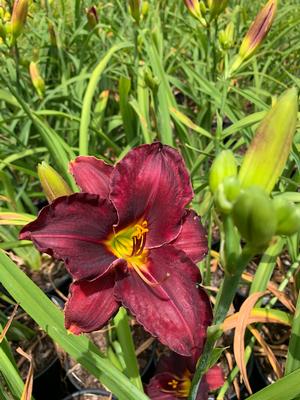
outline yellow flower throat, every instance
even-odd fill
[[[145,247],[146,240],[146,236],[149,231],[147,220],[142,220],[132,224],[121,230],[111,234],[105,244],[109,250],[118,258],[126,260],[129,268],[133,268],[145,283],[151,286],[156,285],[156,284],[148,280],[144,274],[147,270],[146,266],[148,251]]]

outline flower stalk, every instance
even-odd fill
[[[218,329],[218,325],[224,321],[234,297],[242,274],[249,262],[255,254],[255,250],[249,246],[246,245],[237,259],[236,266],[236,271],[234,275],[226,274],[225,275],[222,285],[218,293],[214,310],[213,326],[217,329],[210,335],[208,335],[203,352],[200,359],[194,376],[192,382],[189,400],[196,400],[202,377],[208,369],[211,353],[215,345],[217,340],[222,335],[222,331]]]
[[[139,369],[133,341],[127,313],[124,307],[121,307],[118,312],[114,319],[114,324],[116,328],[118,339],[121,345],[123,355],[126,366],[125,374],[126,374],[134,385],[143,392],[143,386],[139,372]]]

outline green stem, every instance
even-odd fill
[[[241,239],[239,234],[235,226],[231,215],[225,215],[223,219],[224,239],[225,266],[224,267],[225,271],[229,274],[234,274],[236,267],[236,261],[241,253],[240,239]]]
[[[209,251],[205,261],[205,270],[204,281],[206,286],[210,286],[211,282],[211,268],[210,264],[211,262],[211,258],[210,251]],[[211,249],[212,241],[212,227],[213,221],[211,208],[210,207],[209,215],[209,219],[208,236],[207,241],[208,239],[208,249]]]
[[[223,322],[228,312],[230,305],[232,302],[238,286],[242,274],[247,265],[252,258],[255,252],[251,247],[245,246],[241,254],[237,260],[235,275],[226,274],[218,294],[214,310],[214,319],[213,323],[215,326]],[[220,336],[222,332],[220,331],[216,334],[208,336],[202,355],[192,381],[191,392],[190,390],[189,400],[196,400],[198,391],[202,376],[204,375],[208,367],[211,354],[217,340]]]
[[[135,353],[135,349],[132,337],[131,329],[130,329],[128,317],[125,308],[121,307],[117,315],[115,316],[114,321],[116,328],[118,339],[121,345],[123,356],[125,361],[126,367],[125,373],[136,387],[142,391],[143,391],[143,386],[139,372],[139,368],[137,360]]]
[[[270,280],[276,264],[276,260],[277,256],[281,253],[283,246],[285,243],[284,239],[278,237],[275,242],[272,243],[265,252],[259,264],[253,279],[250,290],[250,295],[257,292],[265,291]]]
[[[222,387],[219,391],[217,398],[217,400],[223,400],[226,393],[229,388],[231,383],[233,382],[237,375],[239,371],[239,369],[236,365],[230,372],[223,386]],[[252,338],[250,344],[246,346],[245,351],[245,363],[247,364],[251,356],[255,341],[253,337]]]

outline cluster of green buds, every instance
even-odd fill
[[[262,8],[251,25],[242,42],[239,51],[239,53],[233,61],[230,70],[230,74],[236,71],[241,65],[245,61],[251,57],[262,43],[264,39],[268,33],[271,27],[275,17],[277,9],[277,0],[269,0],[266,5]]]
[[[149,4],[148,1],[138,0],[129,0],[129,7],[130,13],[138,26],[139,24],[141,19],[145,18],[148,13],[149,8]]]
[[[239,172],[236,159],[230,150],[224,150],[217,156],[212,165],[209,178],[210,189],[214,196],[216,206],[222,214],[231,215],[235,224],[243,238],[253,247],[259,248],[267,245],[274,235],[291,235],[300,231],[300,209],[279,195],[271,199],[270,194],[283,171],[290,152],[296,127],[298,107],[298,98],[297,91],[293,88],[286,91],[278,100],[261,122],[253,139],[245,155]]]
[[[6,41],[6,38],[9,33],[10,35],[11,25],[10,21],[11,19],[11,14],[10,14],[8,5],[6,1],[2,1],[0,0],[0,44]]]

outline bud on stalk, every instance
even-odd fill
[[[230,71],[231,73],[238,69],[242,62],[251,57],[257,49],[261,44],[268,33],[271,27],[276,14],[277,8],[277,0],[269,0],[267,4],[263,7],[256,17],[254,21],[251,25],[247,33],[244,38],[240,47],[239,54],[232,64]]]
[[[43,161],[42,163],[38,165],[38,175],[45,195],[47,199],[50,203],[59,197],[69,195],[73,193],[65,181],[53,168]]]
[[[28,0],[15,0],[12,13],[11,24],[11,28],[12,42],[14,43],[18,36],[22,33],[26,20],[28,12]]]
[[[221,30],[219,33],[219,41],[223,49],[228,49],[232,47],[234,43],[234,24],[232,21],[226,26],[225,30]]]
[[[267,245],[272,238],[276,231],[277,221],[275,214],[275,209],[272,201],[269,197],[267,193],[258,187],[253,186],[248,188],[243,192],[239,196],[233,207],[232,214],[234,222],[243,238],[247,241],[249,245],[255,248],[260,248]]]
[[[276,234],[289,236],[300,231],[300,209],[296,207],[293,203],[285,199],[277,197],[273,200],[273,204],[275,209],[275,214],[277,219],[277,223]]]
[[[229,0],[208,0],[208,7],[209,5],[211,19],[218,17],[225,9],[227,7],[228,1]]]
[[[41,99],[44,95],[45,91],[45,83],[43,79],[40,74],[37,64],[38,63],[36,63],[32,61],[30,64],[29,69],[30,75],[32,82],[32,83],[38,94]]]
[[[209,185],[212,193],[216,192],[219,186],[226,178],[231,177],[235,177],[237,174],[237,163],[232,152],[229,150],[222,150],[218,155],[213,162],[210,170],[209,177]]]
[[[200,4],[199,0],[184,0],[184,2],[190,14],[201,22],[203,26],[206,26],[207,24],[205,20],[202,16],[201,11]]]
[[[129,4],[132,17],[133,17],[137,24],[139,24],[140,18],[140,12],[141,4],[141,0],[129,0]]]
[[[296,127],[298,108],[298,98],[296,89],[293,88],[288,90],[281,96],[273,107],[267,114],[260,124],[254,137],[245,155],[238,177],[241,183],[242,188],[246,188],[253,185],[259,186],[268,193],[272,191],[284,168],[290,152]]]
[[[89,8],[86,8],[86,14],[89,28],[92,30],[96,27],[99,21],[97,10],[95,6],[93,6]]]

